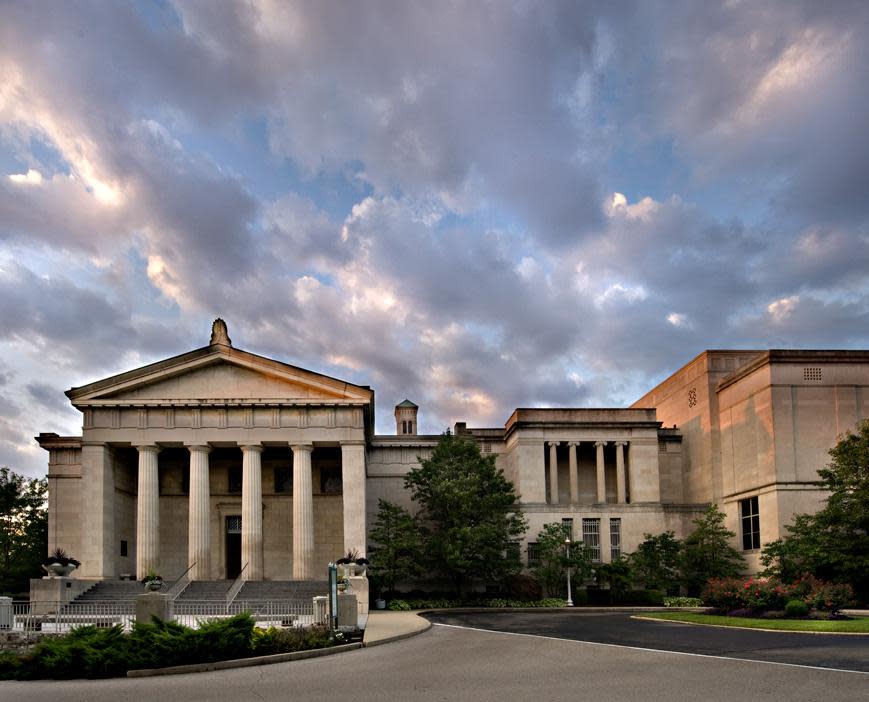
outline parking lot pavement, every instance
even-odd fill
[[[630,613],[597,613],[568,610],[542,613],[464,613],[434,612],[425,615],[432,623],[621,646],[805,666],[869,672],[869,635],[851,636],[758,631],[632,619]]]

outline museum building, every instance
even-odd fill
[[[364,555],[379,497],[413,508],[402,478],[438,443],[439,436],[417,434],[417,406],[407,399],[395,406],[396,435],[376,435],[374,390],[234,348],[222,320],[215,321],[209,346],[69,390],[66,395],[83,417],[81,437],[41,433],[36,439],[49,455],[49,551],[60,546],[83,562],[76,577],[110,579],[156,572],[171,580],[185,575],[192,580],[323,580],[326,564],[352,549]],[[514,484],[529,525],[523,549],[527,564],[535,563],[535,536],[547,522],[561,523],[603,563],[635,549],[647,534],[671,530],[683,538],[710,502],[721,506],[753,571],[757,569],[760,546],[779,537],[795,513],[816,511],[824,496],[814,483],[836,438],[869,416],[869,351],[705,351],[627,408],[516,408],[502,427],[475,428],[456,422],[455,433],[473,438]]]

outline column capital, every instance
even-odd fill
[[[154,444],[147,443],[145,444],[132,444],[139,452],[158,452],[162,449],[158,445]]]
[[[578,446],[583,442],[577,441],[568,441],[567,443],[568,447],[574,447]]]
[[[185,444],[185,448],[187,448],[191,453],[195,452],[199,452],[210,453],[213,448],[207,444]]]
[[[259,443],[245,443],[243,444],[239,444],[239,448],[244,452],[253,452],[260,453],[264,450],[264,446]]]
[[[608,442],[604,440],[599,440],[594,442],[595,447],[601,447],[605,446],[609,443]]]
[[[621,441],[616,441],[614,442],[616,446],[624,446],[628,445],[629,442],[628,441],[620,440]]]
[[[549,447],[556,447],[562,442],[558,441],[548,441],[546,442]]]
[[[293,444],[289,447],[295,452],[311,452],[313,449],[313,445],[309,443],[301,443],[297,444]]]

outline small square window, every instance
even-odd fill
[[[760,538],[759,511],[758,496],[740,500],[740,512],[743,550],[750,550],[759,549],[761,545]]]
[[[612,518],[609,520],[610,532],[610,556],[612,561],[618,560],[621,556],[621,518]]]
[[[274,469],[274,493],[292,493],[293,482],[292,481],[292,468],[288,466],[281,466]]]
[[[242,493],[242,470],[241,466],[231,466],[228,470],[228,493]]]
[[[128,540],[120,540],[120,557],[128,557]]]
[[[562,527],[565,533],[565,536],[572,541],[574,537],[573,528],[573,518],[562,518]]]

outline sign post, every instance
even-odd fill
[[[329,630],[335,632],[337,619],[337,566],[330,562],[327,567],[328,573],[329,599]]]

